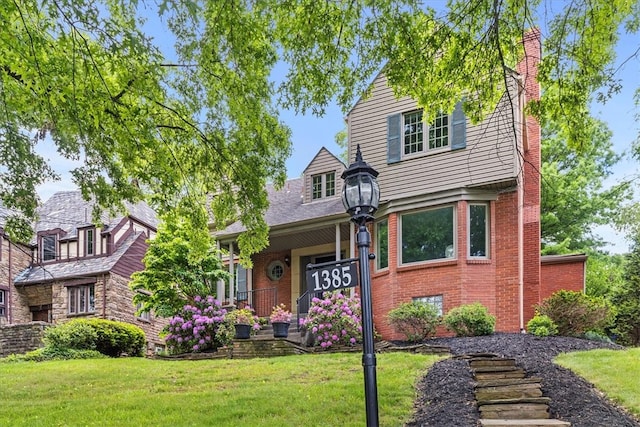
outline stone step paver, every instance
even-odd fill
[[[482,426],[521,426],[525,427],[548,426],[570,426],[570,423],[550,418],[549,409],[550,398],[543,396],[540,378],[532,377],[526,377],[526,372],[521,368],[517,367],[514,359],[487,354],[479,354],[466,357],[472,370],[476,382],[475,395]]]
[[[529,419],[525,420],[517,419],[480,419],[480,426],[493,427],[550,427],[548,426],[557,427],[569,427],[572,425],[568,422],[555,419]]]

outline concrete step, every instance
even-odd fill
[[[559,427],[569,427],[572,425],[568,422],[555,419],[529,419],[525,420],[509,419],[480,419],[480,426],[493,427],[546,427],[550,426]]]

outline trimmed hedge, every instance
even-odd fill
[[[144,333],[139,327],[123,322],[94,318],[88,319],[75,319],[48,329],[46,331],[43,339],[46,346],[56,349],[94,350],[111,357],[118,357],[124,354],[131,356],[142,356],[144,353],[146,338]]]
[[[489,335],[494,332],[496,319],[494,315],[490,315],[486,307],[477,302],[472,304],[464,305],[455,308],[449,311],[444,317],[443,321],[447,329],[451,330],[458,336],[474,336]]]

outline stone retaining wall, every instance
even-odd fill
[[[44,322],[32,322],[30,323],[6,325],[0,326],[0,357],[5,357],[11,354],[22,354],[44,346],[42,340],[46,327],[51,324]]]

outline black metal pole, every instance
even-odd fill
[[[367,427],[379,427],[376,369],[376,360],[374,344],[371,293],[370,271],[369,266],[369,248],[371,240],[369,231],[362,221],[359,225],[357,236],[357,243],[359,251],[359,260],[363,338],[363,354],[362,363],[364,371],[365,403]]]

